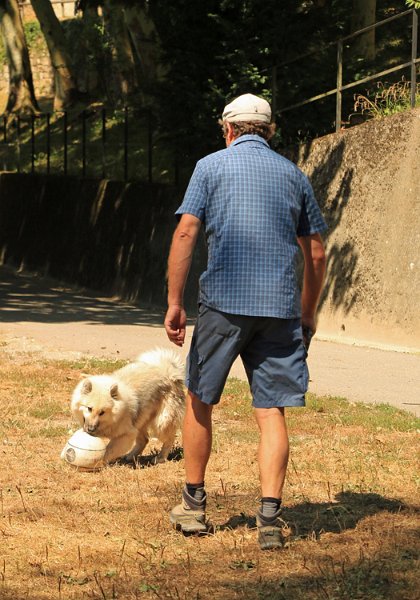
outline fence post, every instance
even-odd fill
[[[124,181],[128,181],[128,106],[125,106],[124,109]]]
[[[151,184],[153,180],[153,137],[152,118],[152,114],[150,108],[148,111],[148,180]]]
[[[17,144],[17,172],[20,173],[21,169],[21,152],[20,141],[21,127],[20,129],[21,118],[18,114],[15,122],[16,126]]]
[[[68,157],[68,149],[67,128],[67,111],[64,111],[63,124],[63,129],[64,137],[63,142],[64,148],[63,167],[64,175],[67,175]]]
[[[102,118],[102,133],[101,137],[102,147],[102,178],[105,179],[106,177],[106,109],[104,108],[103,107],[101,112]]]
[[[50,172],[50,168],[51,148],[51,130],[50,117],[50,113],[47,113],[46,118],[47,130],[46,134],[47,134],[46,144],[47,142],[47,173],[49,176]]]
[[[416,10],[413,9],[412,28],[411,70],[411,96],[410,100],[411,108],[414,108],[416,104],[416,67],[417,49],[418,27],[418,16]]]
[[[82,115],[82,176],[85,177],[86,175],[86,112],[87,111],[83,110]]]
[[[35,117],[32,113],[31,118],[31,173],[34,174],[35,170]]]
[[[341,128],[342,110],[342,87],[343,47],[343,41],[339,40],[337,44],[337,71],[336,90],[337,88],[336,97],[336,132],[339,132]]]

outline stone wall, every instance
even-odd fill
[[[43,52],[37,52],[31,55],[31,63],[36,98],[48,97],[49,98],[54,96],[54,76],[50,58],[47,51]],[[7,64],[0,65],[0,93],[7,94],[9,87],[9,69]]]
[[[75,15],[75,0],[50,0],[55,13],[59,20],[60,19],[73,18]],[[36,19],[30,0],[20,0],[19,4],[21,16],[23,21],[30,21]]]

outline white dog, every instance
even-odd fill
[[[123,456],[125,461],[131,461],[142,453],[150,436],[158,438],[163,444],[156,462],[164,462],[173,446],[177,430],[180,428],[185,409],[184,366],[178,354],[171,350],[158,349],[140,355],[135,361],[109,375],[88,376],[77,385],[71,398],[71,409],[74,417],[83,427],[84,431],[94,436],[110,438],[104,458],[104,463],[110,463]]]

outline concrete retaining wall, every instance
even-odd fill
[[[340,133],[321,138],[306,146],[302,146],[294,158],[297,163],[309,176],[330,228],[326,238],[328,254],[328,276],[320,310],[319,332],[329,337],[403,346],[420,349],[420,108],[379,120],[374,120]]]
[[[294,158],[310,177],[330,228],[326,238],[328,257],[328,275],[320,309],[319,335],[344,340],[420,348],[420,109],[382,120],[373,121],[335,135],[327,136],[299,149]],[[182,190],[165,186],[75,179],[2,173],[0,177],[0,263],[13,265],[136,302],[164,305],[166,297],[165,273],[167,256],[175,222],[173,214],[182,197]],[[204,242],[200,239],[186,293],[187,305],[191,308],[196,304],[198,275],[205,263]]]

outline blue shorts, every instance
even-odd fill
[[[230,368],[237,357],[241,356],[247,375],[253,398],[253,407],[260,408],[304,406],[309,377],[306,361],[307,353],[302,341],[301,319],[285,319],[227,314],[200,304],[187,363],[186,382],[187,388],[206,404],[213,405],[219,402]]]

